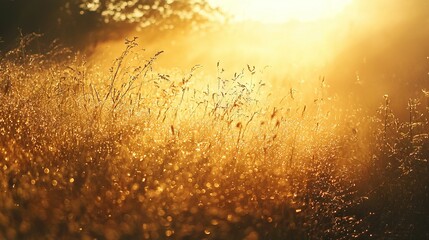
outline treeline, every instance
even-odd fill
[[[219,15],[220,11],[210,6],[206,0],[189,1],[179,0],[134,0],[130,1],[112,0],[35,0],[31,1],[25,0],[0,0],[0,50],[10,49],[21,35],[32,33],[42,33],[47,43],[57,39],[66,45],[79,47],[86,44],[88,39],[94,42],[121,35],[131,30],[141,29],[151,26],[156,26],[162,29],[169,29],[185,25],[194,25],[211,20]]]

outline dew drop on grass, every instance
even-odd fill
[[[166,230],[165,235],[168,237],[172,236],[174,233],[172,230]]]
[[[133,192],[134,191],[137,191],[139,188],[139,184],[135,183],[134,183],[132,187]]]
[[[166,212],[162,209],[158,209],[158,216],[162,216],[161,217],[165,215]]]

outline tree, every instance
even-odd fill
[[[161,29],[169,29],[184,25],[189,26],[194,26],[203,22],[210,21],[222,15],[219,10],[214,8],[205,0],[131,0],[125,1],[117,0],[1,0],[0,7],[0,38],[4,43],[0,43],[0,50],[9,47],[20,34],[26,34],[34,32],[44,34],[47,40],[59,39],[68,46],[78,46],[90,38],[93,42],[107,38],[121,35],[122,33],[136,29],[142,29],[155,26]]]

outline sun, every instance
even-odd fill
[[[280,23],[292,20],[308,21],[312,21],[330,17],[335,15],[342,11],[352,0],[210,0],[211,3],[223,9],[228,13],[234,16],[236,20],[249,20],[267,23]]]

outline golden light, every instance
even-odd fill
[[[309,21],[327,18],[334,16],[343,10],[352,0],[209,0],[215,5],[220,7],[233,16],[238,20],[250,20],[268,23],[280,23],[292,20]]]

